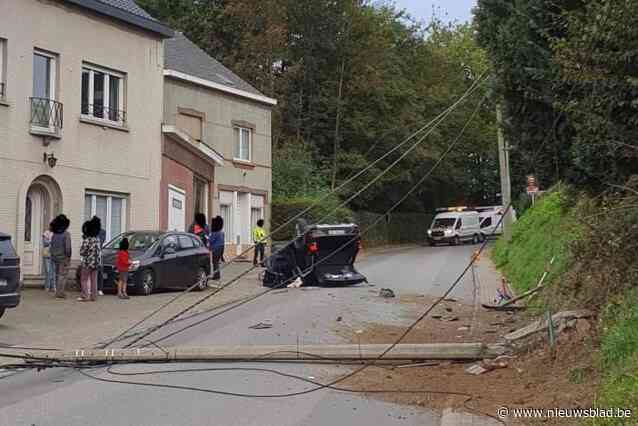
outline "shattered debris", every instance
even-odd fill
[[[379,291],[379,295],[380,297],[389,298],[394,298],[395,296],[395,292],[394,294],[393,290],[387,288],[383,288]]]
[[[272,328],[272,324],[268,323],[264,323],[260,322],[260,323],[253,325],[248,328],[253,329],[257,329],[255,330],[263,329],[267,329]]]

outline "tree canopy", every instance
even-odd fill
[[[353,0],[137,0],[153,15],[183,32],[209,54],[222,62],[265,94],[279,100],[273,112],[273,163],[276,168],[273,177],[274,196],[305,196],[314,191],[321,192],[336,186],[393,148],[457,100],[489,67],[487,57],[475,40],[475,28],[471,25],[445,25],[435,20],[427,28],[414,22],[403,12],[390,5]],[[469,124],[458,146],[419,191],[401,207],[405,210],[419,211],[449,203],[475,203],[492,202],[498,190],[498,177],[494,105],[488,95],[488,84],[482,86],[395,168],[350,204],[350,208],[381,211],[400,198],[409,185],[424,175],[455,138],[476,109],[475,119]],[[342,197],[350,195],[404,153],[410,143],[374,166],[345,190]]]

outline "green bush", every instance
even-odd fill
[[[548,283],[567,269],[569,243],[575,236],[574,230],[572,226],[573,220],[566,196],[562,190],[554,190],[547,194],[532,207],[525,212],[513,226],[512,239],[508,244],[502,237],[498,240],[492,253],[493,258],[498,268],[503,271],[518,292],[523,292],[535,286],[545,270],[552,257],[556,257],[555,262],[548,277]]]
[[[314,196],[303,196],[286,198],[282,197],[273,198],[272,209],[272,227],[273,231],[285,224],[282,229],[273,234],[274,241],[287,241],[293,239],[295,235],[295,221],[286,225],[286,222],[308,208],[309,210],[300,217],[304,219],[309,223],[318,223],[320,220],[323,223],[349,223],[354,221],[354,214],[350,209],[343,207],[337,208],[341,202],[339,198],[331,195],[322,200],[323,195],[319,194]],[[336,209],[332,214],[331,212]]]

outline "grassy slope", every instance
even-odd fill
[[[526,212],[514,226],[512,242],[508,244],[501,240],[498,241],[492,255],[495,262],[508,278],[518,293],[522,292],[535,286],[552,256],[557,256],[548,281],[554,285],[560,285],[560,277],[569,267],[569,242],[577,236],[574,217],[578,213],[568,208],[564,195],[559,191],[554,191],[538,202],[536,206]],[[602,379],[596,406],[602,408],[618,407],[632,409],[634,414],[633,419],[597,419],[588,423],[594,425],[609,425],[638,424],[638,288],[628,293],[617,297],[617,301],[609,304],[602,313],[601,318],[600,354],[597,367]]]
[[[558,190],[550,193],[536,203],[534,207],[530,209],[514,224],[511,243],[507,244],[503,239],[498,241],[492,253],[493,258],[498,268],[502,270],[508,278],[517,293],[521,293],[535,286],[552,258],[556,256],[555,262],[550,271],[548,282],[552,281],[565,270],[568,258],[567,247],[568,243],[574,234],[570,227],[570,212],[566,205],[563,194]]]

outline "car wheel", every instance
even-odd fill
[[[433,241],[430,241],[429,244],[432,248],[433,247],[437,244]]]
[[[206,268],[200,268],[198,274],[197,280],[197,284],[194,288],[194,290],[198,291],[202,291],[206,289],[208,285],[208,275],[205,269]]]
[[[5,308],[0,308],[0,317],[2,317],[5,312]]]
[[[153,270],[143,270],[142,281],[140,290],[140,294],[147,296],[152,294],[154,290],[155,286],[155,276]]]

